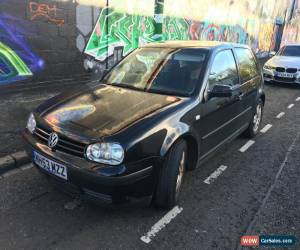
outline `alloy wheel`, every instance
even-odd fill
[[[185,169],[185,152],[182,152],[181,160],[180,161],[179,165],[179,169],[177,177],[176,186],[176,198],[177,200],[180,192],[180,189],[182,182],[183,177]]]
[[[253,131],[256,133],[258,131],[260,124],[262,116],[262,107],[261,103],[259,103],[256,108],[256,112],[254,116],[253,121],[254,126],[253,127]]]

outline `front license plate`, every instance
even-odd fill
[[[277,76],[280,77],[289,78],[293,78],[294,76],[294,74],[288,73],[277,73]]]
[[[67,172],[67,168],[63,165],[49,159],[38,153],[34,151],[33,154],[33,161],[41,168],[45,170],[50,173],[55,175],[66,180],[68,179]]]

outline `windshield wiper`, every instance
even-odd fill
[[[164,95],[177,96],[188,97],[189,95],[190,94],[177,93],[179,92],[168,90],[160,90],[152,89],[148,89],[147,92],[151,93],[155,93]]]
[[[127,89],[131,89],[139,91],[145,92],[144,89],[133,86],[128,84],[118,83],[103,83],[105,84],[116,87],[127,88]]]
[[[125,88],[139,91],[143,92],[147,92],[152,93],[164,95],[177,96],[181,96],[186,97],[190,96],[187,94],[179,93],[175,91],[165,90],[149,89],[143,88],[139,88],[128,84],[120,83],[104,83],[104,84],[112,86],[117,87]]]

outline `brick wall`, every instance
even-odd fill
[[[65,79],[74,78],[78,79],[87,75],[84,69],[83,64],[84,57],[82,52],[86,42],[91,32],[95,21],[90,18],[84,18],[87,16],[91,17],[95,8],[90,6],[81,6],[71,0],[60,1],[38,0],[0,0],[0,46],[0,85],[21,82],[37,82],[50,81],[54,79]],[[76,16],[77,11],[82,14],[82,18]],[[90,20],[85,25],[86,19]]]

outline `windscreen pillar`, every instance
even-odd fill
[[[163,30],[163,26],[164,14],[163,16],[164,10],[164,0],[155,0],[154,13],[154,18],[155,32],[154,39],[157,41],[161,41],[162,39]]]

